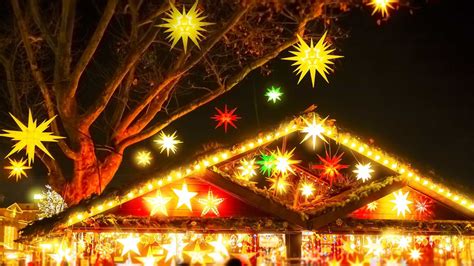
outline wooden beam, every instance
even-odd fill
[[[305,229],[307,225],[301,214],[291,210],[284,206],[274,201],[256,193],[253,191],[238,184],[233,182],[227,178],[222,176],[215,172],[207,170],[193,177],[200,179],[205,182],[216,186],[224,190],[228,193],[249,205],[253,206],[261,211],[285,220],[292,224]]]
[[[407,185],[401,181],[394,181],[393,183],[384,187],[377,191],[376,191],[361,199],[352,201],[348,203],[342,207],[335,207],[335,210],[326,212],[320,215],[313,218],[309,221],[309,226],[311,230],[318,229],[334,221],[339,218],[345,218],[349,214],[358,209],[389,194]]]

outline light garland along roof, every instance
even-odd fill
[[[427,194],[447,205],[452,207],[466,214],[470,217],[474,217],[474,201],[471,199],[441,184],[426,176],[420,174],[408,164],[400,160],[378,148],[361,141],[357,136],[352,135],[337,128],[334,124],[323,119],[315,113],[311,112],[297,117],[290,121],[281,125],[276,130],[263,134],[259,134],[258,137],[247,140],[228,149],[213,153],[182,167],[172,170],[161,176],[152,178],[147,182],[131,189],[126,193],[120,197],[115,196],[94,200],[99,203],[92,203],[88,210],[74,213],[69,216],[65,226],[71,226],[85,219],[106,211],[126,202],[174,182],[191,176],[203,170],[212,168],[224,161],[231,159],[251,150],[255,149],[300,130],[305,126],[303,118],[312,118],[315,114],[318,123],[323,123],[323,135],[346,147],[355,152],[383,165],[401,175],[410,186]]]

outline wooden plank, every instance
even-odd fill
[[[292,224],[302,228],[306,228],[306,221],[302,218],[301,214],[291,210],[280,204],[263,196],[258,194],[251,190],[233,182],[227,178],[209,170],[205,170],[200,174],[193,177],[195,177],[214,185],[222,189],[233,196],[239,199],[247,204],[257,208],[265,213],[272,215],[285,220]]]
[[[314,230],[322,227],[334,221],[339,218],[345,218],[349,214],[358,209],[389,194],[407,185],[403,181],[398,181],[391,184],[379,190],[372,193],[366,197],[346,204],[345,206],[337,208],[333,211],[329,211],[323,214],[313,218],[309,222],[309,226],[311,230]]]

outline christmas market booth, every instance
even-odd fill
[[[298,116],[267,132],[260,133],[229,148],[215,148],[174,169],[156,174],[120,191],[116,191],[87,200],[57,215],[34,222],[22,231],[20,241],[39,246],[36,259],[42,258],[44,263],[67,262],[71,265],[171,265],[182,262],[205,265],[221,264],[231,257],[236,257],[252,265],[278,265],[304,262],[313,265],[474,265],[474,203],[472,198],[441,182],[436,178],[417,171],[411,164],[396,157],[336,125],[335,121],[310,112]]]

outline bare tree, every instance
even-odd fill
[[[0,62],[3,69],[1,84],[6,88],[4,95],[8,102],[10,112],[24,117],[30,107],[38,115],[49,117],[58,116],[52,126],[54,133],[67,137],[59,142],[57,154],[66,158],[54,160],[38,154],[49,171],[48,183],[63,196],[70,206],[93,194],[100,194],[113,177],[121,163],[124,150],[131,145],[153,136],[172,122],[230,90],[253,70],[265,68],[267,63],[297,41],[296,35],[320,35],[328,29],[341,33],[330,21],[355,3],[350,0],[200,0],[198,7],[213,25],[209,26],[199,48],[191,44],[186,53],[179,44],[172,49],[166,39],[167,33],[159,26],[170,7],[170,1],[121,0],[91,1],[64,0],[59,1],[12,0],[1,4],[4,11],[0,35]],[[180,9],[184,4],[188,9],[194,2],[180,1],[174,4]]]

